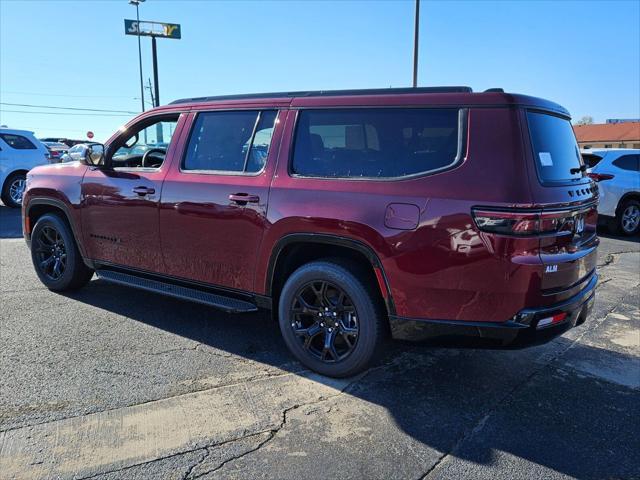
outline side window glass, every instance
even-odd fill
[[[265,111],[260,113],[260,118],[253,139],[252,145],[247,159],[245,171],[251,173],[255,173],[261,171],[265,166],[275,123],[277,111]]]
[[[36,149],[37,147],[27,138],[23,136],[14,134],[0,134],[0,137],[11,147],[15,149],[21,149],[19,150],[28,149]]]
[[[300,112],[296,133],[292,166],[292,173],[306,176],[344,178],[396,178],[411,175],[438,171],[454,165],[460,158],[461,143],[459,137],[460,113],[458,109],[395,109],[356,109],[308,110]]]
[[[616,167],[626,170],[631,171],[639,171],[639,162],[640,156],[636,155],[626,155],[620,157],[612,162]]]
[[[198,114],[191,135],[183,164],[183,170],[252,173],[259,172],[265,165],[276,115],[276,111],[226,111],[224,112],[205,112]]]
[[[179,118],[175,117],[156,122],[141,129],[132,134],[116,151],[113,156],[113,163],[115,167],[138,168],[159,168],[163,163]]]

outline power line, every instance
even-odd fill
[[[0,113],[9,112],[13,113],[30,114],[56,115],[71,116],[89,116],[96,117],[94,116],[111,117],[128,117],[131,115],[125,114],[115,114],[93,113],[82,113],[60,112],[54,112],[34,111],[12,110],[0,109]]]
[[[51,106],[45,105],[22,104],[14,103],[0,102],[0,105],[14,106],[34,108],[43,108],[63,110],[87,111],[94,112],[120,113],[135,114],[140,112],[115,110],[97,109],[70,107]]]
[[[27,92],[11,91],[3,90],[3,94],[13,94],[26,95],[41,96],[58,97],[81,98],[123,98],[134,99],[136,98],[129,95],[82,95],[60,94],[39,93],[33,92]]]

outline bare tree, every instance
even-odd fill
[[[574,123],[577,125],[588,125],[593,124],[593,117],[588,115],[582,117]]]

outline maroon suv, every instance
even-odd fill
[[[96,273],[100,279],[210,305],[231,312],[250,312],[259,308],[274,309],[287,347],[307,367],[330,376],[349,376],[367,367],[387,335],[414,339],[437,334],[471,334],[507,343],[546,339],[586,319],[592,305],[596,282],[596,187],[587,177],[566,110],[553,102],[494,89],[479,94],[466,87],[284,93],[184,99],[143,113],[119,130],[104,146],[94,144],[78,151],[76,162],[38,167],[29,173],[23,204],[23,227],[37,273],[47,288],[58,291],[81,287]]]

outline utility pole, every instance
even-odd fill
[[[139,70],[140,84],[141,100],[141,104],[142,112],[145,112],[144,91],[143,77],[142,66],[141,45],[140,32],[139,23],[140,25],[139,16],[139,4],[146,0],[130,0],[128,4],[135,5],[136,9],[137,33],[138,48],[139,58]]]
[[[418,54],[419,32],[419,18],[420,0],[415,0],[415,15],[414,38],[414,45],[413,68],[413,87],[416,88],[417,87],[418,73]]]
[[[151,84],[151,80],[152,79],[148,78],[148,85],[147,87],[149,91],[151,98],[152,106],[156,106],[156,104],[154,98],[154,92]]]
[[[152,47],[153,69],[154,81],[155,97],[155,101],[154,106],[157,107],[160,105],[159,92],[158,69],[157,60],[157,56],[156,37],[152,35]]]

